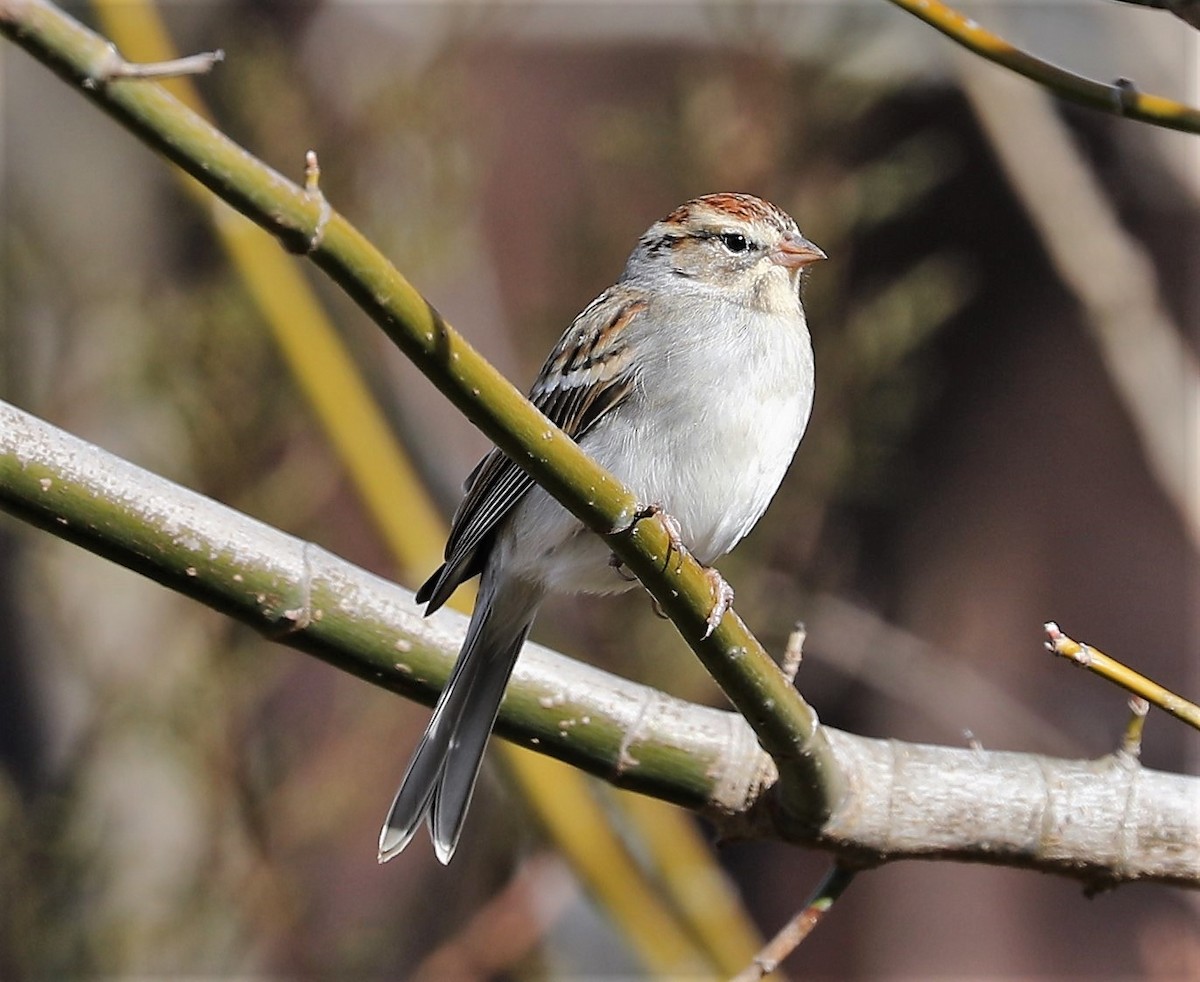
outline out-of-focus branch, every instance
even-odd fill
[[[464,414],[589,528],[605,537],[608,546],[647,587],[710,673],[751,726],[784,775],[778,789],[780,810],[799,826],[815,830],[829,817],[843,797],[840,775],[818,718],[732,609],[711,633],[707,621],[714,600],[707,572],[686,552],[679,556],[661,516],[648,514],[631,492],[585,454],[475,351],[349,222],[330,207],[322,195],[311,194],[263,164],[155,84],[142,80],[99,81],[113,57],[110,44],[44,0],[0,0],[0,30],[147,143],[298,253],[305,254],[331,277]]]
[[[1142,245],[1122,227],[1111,204],[1044,93],[965,58],[960,61],[964,89],[984,131],[1065,284],[1076,295],[1114,387],[1134,426],[1149,470],[1175,508],[1194,548],[1200,551],[1200,366],[1160,296],[1154,268]]]
[[[377,406],[300,265],[284,253],[261,228],[220,204],[216,205],[207,189],[182,171],[174,171],[181,187],[211,220],[213,232],[255,304],[297,386],[353,484],[366,511],[407,581],[417,582],[437,563],[443,541],[441,516],[429,500],[417,475],[392,437],[387,420]],[[100,20],[121,45],[129,44],[158,65],[178,63],[168,36],[151,3],[125,1],[94,4]],[[175,76],[166,86],[181,102],[206,119],[211,118],[191,78]],[[114,53],[111,63],[128,71],[129,64]]]
[[[779,838],[828,850],[853,867],[909,858],[987,862],[1073,876],[1097,888],[1142,878],[1200,889],[1200,779],[1151,771],[1122,753],[1091,761],[866,739],[826,728],[834,761],[846,783],[848,803],[817,831],[784,817],[770,794],[776,771],[740,715],[686,703],[531,645],[523,653],[501,711],[500,733],[623,786],[705,812],[725,833]],[[431,703],[449,672],[465,630],[466,618],[449,611],[425,620],[408,592],[329,554],[126,462],[0,402],[0,508],[254,626],[270,638],[321,658],[379,686]]]
[[[1200,30],[1200,0],[1115,0],[1122,3],[1169,11],[1193,27]]]
[[[1200,134],[1200,110],[1161,96],[1139,92],[1133,83],[1125,79],[1104,83],[1076,74],[1028,53],[982,27],[979,23],[938,0],[890,0],[896,5],[922,20],[973,53],[1027,78],[1059,96],[1098,110],[1163,127]]]
[[[530,952],[555,921],[563,917],[579,894],[578,884],[559,857],[542,853],[525,860],[505,886],[481,906],[462,929],[432,952],[409,976],[411,982],[441,982],[448,979],[473,980],[503,977]],[[698,966],[692,965],[683,970],[699,971]]]
[[[1069,736],[976,668],[959,652],[943,650],[880,616],[868,608],[835,594],[817,594],[808,600],[807,625],[813,637],[819,639],[817,655],[823,665],[829,666],[879,693],[916,710],[924,717],[954,731],[964,726],[963,705],[991,706],[995,717],[1004,720],[1011,731],[1021,733],[1028,744],[1061,755],[1070,755],[1078,749]],[[944,699],[945,692],[955,692],[955,700]],[[887,650],[887,658],[876,657],[879,650]]]

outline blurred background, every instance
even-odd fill
[[[809,629],[799,686],[826,723],[866,735],[1089,758],[1114,750],[1128,714],[1122,692],[1045,654],[1041,626],[1048,619],[1194,700],[1200,691],[1200,448],[1194,368],[1200,334],[1200,141],[1046,100],[885,2],[695,4],[280,2],[194,0],[161,11],[181,52],[224,48],[227,61],[197,84],[219,126],[261,159],[299,180],[306,149],[319,151],[324,192],[465,335],[523,389],[568,321],[617,275],[640,232],[684,199],[716,190],[746,190],[778,202],[831,257],[812,272],[806,299],[819,369],[816,413],[787,481],[758,529],[721,567],[751,628],[776,653],[797,619]],[[546,841],[498,768],[482,783],[455,865],[442,870],[422,840],[385,868],[375,864],[377,828],[428,712],[285,648],[130,573],[0,514],[0,978],[160,975],[368,977],[470,975],[454,953],[471,931],[493,946],[484,974],[508,978],[637,976],[648,971]],[[0,397],[115,453],[412,587],[429,572],[393,560],[212,229],[212,212],[182,192],[167,165],[13,45],[0,45]],[[1071,881],[979,866],[903,863],[862,876],[786,968],[804,978],[1196,977],[1200,970],[1197,897],[1146,884],[1087,899]],[[977,3],[970,13],[1014,42],[1097,79],[1132,76],[1143,90],[1200,102],[1196,33],[1164,12],[1082,0],[1052,6]],[[485,442],[334,287],[294,259],[350,346],[377,400],[445,515]],[[535,627],[537,641],[691,700],[724,703],[688,649],[640,596],[554,601]],[[761,931],[771,935],[802,903],[829,860],[776,843],[713,846]],[[1152,712],[1142,755],[1150,768],[1196,772],[1200,738]]]

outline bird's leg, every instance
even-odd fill
[[[704,574],[710,585],[713,592],[714,602],[706,621],[706,629],[703,638],[708,638],[716,629],[734,601],[734,591],[716,568],[703,566]],[[642,510],[640,517],[650,517],[657,514],[665,527],[669,540],[669,547],[666,561],[669,561],[672,551],[681,556],[687,552],[682,540],[682,531],[677,520],[658,505],[653,504]],[[655,609],[659,616],[666,617],[656,600]]]
[[[623,562],[617,555],[611,554],[609,560],[609,566],[614,569],[618,576],[627,582],[633,582],[637,580],[636,576],[627,570]],[[652,594],[646,593],[651,602],[654,614],[661,619],[669,619],[658,600]]]
[[[706,621],[705,639],[712,635],[734,602],[734,590],[714,567],[702,567],[713,592],[714,602]],[[688,552],[682,540],[682,530],[677,520],[655,502],[638,508],[629,529],[644,519],[659,516],[668,536],[668,550],[664,562],[664,567],[673,553],[682,556]],[[619,575],[628,576],[622,570],[622,563],[614,554],[610,559],[610,564],[616,568]],[[659,603],[652,597],[655,613],[661,617],[666,617]]]
[[[608,562],[609,566],[614,569],[617,575],[623,580],[627,582],[633,582],[638,578],[628,570],[621,559],[615,553],[610,555]]]

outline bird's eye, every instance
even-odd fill
[[[718,237],[723,246],[731,253],[736,254],[744,253],[749,250],[750,244],[744,235],[734,232],[722,232]]]

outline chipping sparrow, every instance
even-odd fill
[[[775,206],[748,194],[707,195],[684,204],[649,229],[636,246],[619,280],[583,310],[557,344],[532,387],[530,399],[599,463],[628,485],[642,502],[653,502],[674,518],[681,539],[705,566],[727,552],[749,532],[774,496],[807,425],[814,389],[812,351],[799,291],[805,268],[825,255],[802,236],[792,218]],[[470,474],[446,547],[446,561],[416,595],[431,613],[467,578],[483,574],[465,643],[381,830],[379,861],[397,856],[427,816],[437,858],[447,864],[452,857],[507,681],[542,599],[548,591],[616,593],[633,585],[610,559],[609,549],[496,448]],[[713,627],[725,610],[718,600]]]

